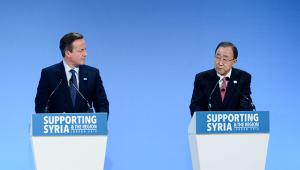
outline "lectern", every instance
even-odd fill
[[[103,170],[104,164],[107,140],[107,113],[64,113],[62,114],[33,114],[31,124],[31,135],[32,149],[36,170]]]
[[[264,170],[267,154],[269,135],[269,111],[223,111],[225,112],[217,111],[212,111],[210,112],[195,112],[190,123],[188,131],[190,149],[192,158],[193,170]]]

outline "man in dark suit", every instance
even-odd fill
[[[237,61],[238,51],[234,44],[227,42],[220,42],[215,50],[215,56],[214,69],[208,70],[197,74],[195,78],[193,92],[190,106],[190,110],[192,117],[195,111],[232,111],[253,110],[254,108],[251,97],[250,98],[251,92],[250,86],[251,80],[251,75],[244,71],[232,67]]]
[[[91,111],[93,106],[96,112],[109,112],[109,104],[98,69],[85,65],[85,61],[87,54],[84,38],[81,34],[72,32],[62,37],[60,41],[60,49],[63,57],[63,61],[59,63],[46,68],[42,69],[39,83],[35,100],[35,109],[36,113],[43,113],[47,112],[54,113],[60,113],[67,112],[65,113],[87,112]]]

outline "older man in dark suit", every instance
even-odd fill
[[[109,105],[104,87],[98,69],[85,65],[85,61],[87,54],[84,38],[80,33],[69,33],[62,37],[60,41],[60,49],[63,57],[63,61],[59,63],[43,69],[41,73],[41,77],[39,83],[35,100],[35,109],[36,113],[43,113],[47,112],[54,113],[63,113],[90,112],[93,106],[96,112],[109,112]]]
[[[244,71],[232,67],[237,61],[238,51],[234,44],[227,42],[220,42],[215,51],[215,56],[214,69],[208,70],[197,74],[195,78],[194,84],[194,88],[191,101],[190,109],[192,117],[195,111],[232,111],[253,110],[254,108],[251,97],[250,98],[251,92],[250,86],[251,82],[251,75]]]

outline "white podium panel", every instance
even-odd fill
[[[107,117],[99,114],[86,114],[85,112],[84,117],[80,117],[81,120],[75,121],[78,117],[84,115],[82,114],[42,114],[36,115],[32,120],[32,134],[31,139],[32,143],[32,147],[36,170],[104,170],[104,165],[107,141],[107,126],[106,122]],[[68,122],[68,117],[70,117],[71,122]],[[94,119],[89,119],[92,115]],[[44,121],[46,116],[48,121]],[[49,119],[53,117],[56,119]],[[56,121],[51,121],[52,120],[58,120]]]
[[[266,113],[242,112],[244,113],[236,112],[234,114],[258,114],[259,119],[255,121],[240,121],[240,119],[233,119],[234,121],[227,121],[220,116],[214,123],[211,119],[206,119],[208,114],[216,114],[227,115],[233,112],[220,112],[216,113],[210,112],[199,112],[194,114],[189,127],[189,142],[193,166],[193,170],[264,170],[267,154],[269,135],[268,133],[269,129],[268,114],[259,118],[260,114],[264,114]],[[200,119],[198,118],[199,114],[203,114]],[[227,124],[232,123],[232,126]],[[235,115],[232,117],[237,118]],[[239,122],[238,125],[235,121]],[[231,128],[227,127],[231,126]],[[211,130],[215,128],[215,130]]]
[[[105,154],[107,141],[107,136],[87,136],[83,137],[73,136],[65,136],[61,137],[32,137],[32,142],[34,158],[36,163],[36,169],[39,170],[82,170],[86,169],[91,170],[102,170],[104,167]]]

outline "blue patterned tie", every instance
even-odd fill
[[[76,80],[75,70],[71,69],[70,71],[72,75],[71,76],[70,83],[70,87],[69,87],[70,89],[70,93],[72,101],[73,107],[75,107],[75,105],[77,90],[75,89],[78,88],[77,85],[77,78]],[[76,88],[75,87],[73,86],[76,86]]]

